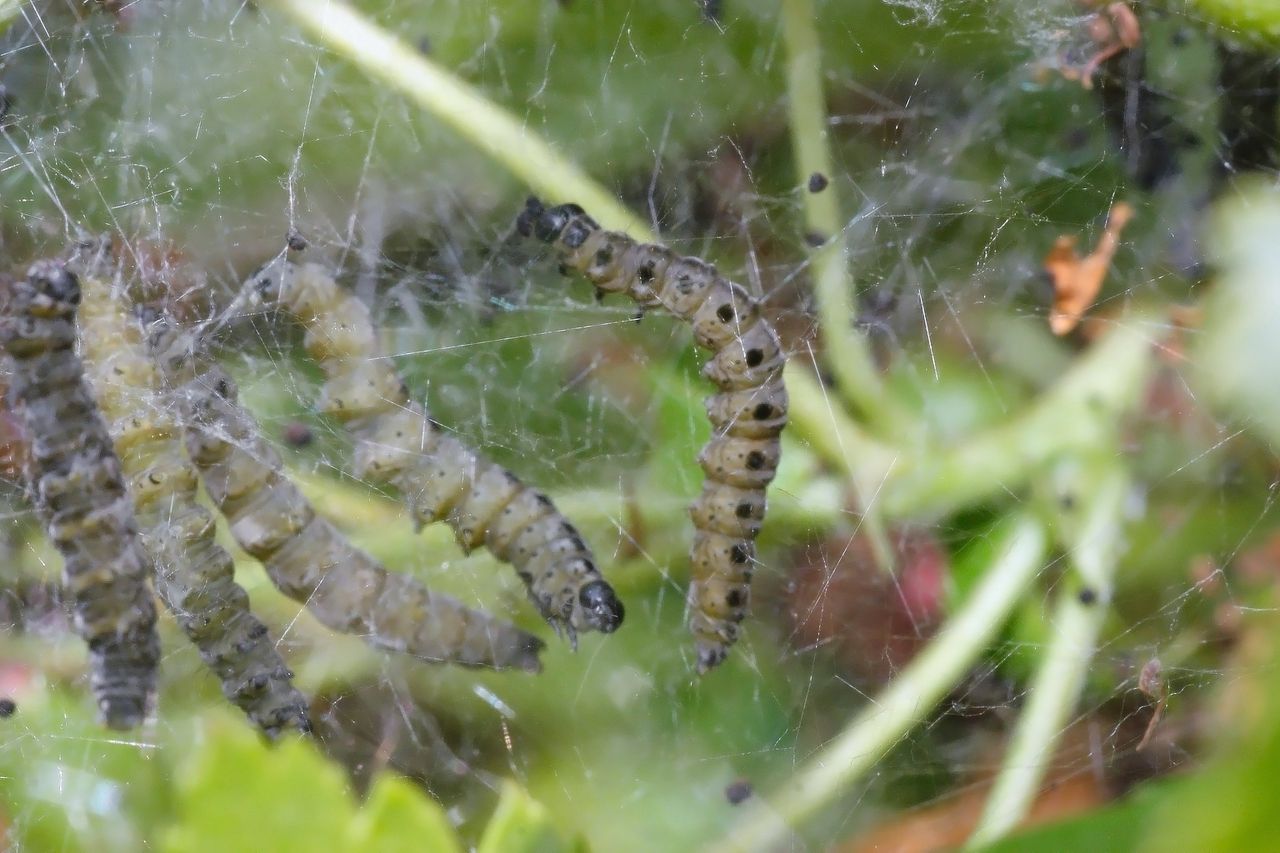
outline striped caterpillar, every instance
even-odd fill
[[[505,622],[466,607],[451,597],[433,593],[410,577],[387,570],[370,555],[355,547],[326,520],[318,516],[296,486],[284,476],[280,457],[262,438],[251,416],[237,404],[238,390],[227,373],[197,353],[195,336],[162,317],[149,323],[147,341],[185,425],[188,455],[199,470],[208,495],[228,521],[234,539],[264,565],[271,580],[284,594],[306,606],[320,622],[335,630],[362,636],[371,645],[433,661],[538,672],[541,641]]]
[[[155,686],[159,654],[155,607],[148,584],[153,567],[137,534],[134,513],[108,431],[86,384],[80,359],[75,355],[77,307],[81,296],[78,278],[62,264],[45,260],[31,266],[25,280],[14,284],[0,328],[0,343],[11,358],[10,401],[21,413],[32,442],[29,475],[37,512],[64,561],[63,582],[75,605],[75,630],[89,643],[91,684],[103,722],[114,730],[131,728],[142,721]]]
[[[411,399],[405,383],[381,350],[367,306],[339,286],[323,267],[316,264],[297,265],[283,258],[256,272],[245,286],[248,294],[284,309],[305,327],[304,348],[327,375],[319,409],[343,423],[355,440],[355,475],[372,482],[390,484],[404,496],[417,528],[444,519],[465,551],[484,544],[498,559],[511,563],[527,587],[531,599],[556,631],[564,630],[572,644],[580,630],[615,631],[623,621],[624,609],[610,585],[600,575],[588,546],[545,494],[522,483],[513,473],[471,451],[433,420],[422,405]]]
[[[172,409],[160,401],[161,381],[157,367],[147,354],[139,326],[127,315],[110,282],[91,266],[79,275],[83,293],[80,315],[81,340],[87,375],[95,389],[100,410],[108,423],[134,505],[142,539],[156,567],[155,586],[160,596],[209,669],[219,678],[223,693],[271,738],[287,727],[309,732],[306,699],[292,686],[292,675],[275,647],[267,627],[250,610],[248,594],[235,582],[233,557],[215,541],[216,523],[210,512],[198,503],[199,476],[183,449],[181,428]]]
[[[715,353],[701,370],[720,390],[705,400],[714,435],[698,458],[706,477],[702,494],[690,509],[696,532],[691,554],[693,580],[690,587],[691,628],[696,644],[698,672],[703,673],[722,662],[737,639],[748,608],[756,539],[766,510],[765,489],[775,476],[780,456],[779,436],[787,421],[788,398],[781,374],[785,359],[777,333],[761,315],[759,301],[701,259],[680,256],[664,246],[638,243],[624,233],[605,231],[576,204],[547,207],[532,197],[517,220],[517,233],[552,245],[565,269],[580,273],[601,293],[626,293],[643,308],[662,308],[691,324],[697,344]]]

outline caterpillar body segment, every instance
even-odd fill
[[[259,270],[246,285],[254,297],[281,308],[305,328],[304,347],[327,376],[318,408],[343,423],[355,440],[355,473],[359,478],[390,485],[402,493],[417,527],[445,520],[465,551],[484,545],[499,559],[512,564],[544,618],[574,644],[579,631],[613,632],[622,624],[624,607],[598,570],[591,551],[573,525],[559,513],[546,495],[521,482],[514,474],[473,451],[443,429],[409,393],[407,387],[380,346],[367,306],[340,286],[322,266],[280,259]]]
[[[32,265],[25,279],[13,285],[5,314],[0,320],[0,343],[10,356],[10,405],[21,412],[31,443],[29,478],[37,514],[64,560],[63,583],[73,602],[75,631],[88,642],[91,686],[104,724],[115,729],[128,729],[142,722],[155,687],[160,650],[155,626],[156,612],[148,581],[153,567],[138,535],[136,520],[110,436],[84,378],[82,364],[75,352],[77,311],[81,296],[78,278],[62,264],[48,261]]]
[[[696,343],[713,353],[701,371],[719,390],[705,401],[714,436],[698,456],[706,477],[703,492],[690,509],[696,532],[691,554],[690,622],[695,641],[699,673],[721,664],[736,640],[748,608],[756,539],[764,519],[766,488],[776,474],[780,453],[779,437],[788,420],[788,398],[781,374],[786,358],[775,330],[762,316],[759,302],[740,286],[723,277],[713,265],[657,245],[639,243],[623,233],[604,230],[575,204],[547,207],[531,198],[516,222],[517,232],[552,245],[564,269],[584,276],[601,293],[624,293],[645,308],[660,307],[691,325]]]
[[[82,353],[132,496],[142,540],[155,564],[155,589],[207,666],[220,681],[223,694],[271,738],[288,728],[310,731],[306,699],[293,687],[292,674],[275,647],[268,628],[252,614],[247,592],[234,581],[234,558],[215,541],[216,520],[198,501],[199,478],[184,449],[182,431],[175,412],[161,400],[161,376],[146,350],[139,325],[126,313],[109,280],[90,273],[80,275],[83,291],[80,319]]]
[[[337,529],[319,515],[285,474],[277,452],[265,442],[251,416],[238,403],[238,389],[225,371],[196,354],[194,337],[162,317],[150,323],[147,341],[185,423],[187,453],[200,472],[208,494],[228,522],[232,535],[242,548],[263,563],[271,580],[283,593],[306,606],[320,622],[337,631],[360,635],[371,645],[428,660],[499,669],[538,671],[542,641],[497,618],[468,608],[451,597],[432,592],[414,579],[388,570],[367,553],[353,546]]]

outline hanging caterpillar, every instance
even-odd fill
[[[787,421],[788,399],[782,376],[785,357],[775,330],[762,316],[758,301],[703,260],[678,255],[664,246],[638,243],[624,233],[605,231],[576,204],[547,207],[532,197],[517,220],[517,232],[553,245],[565,269],[577,272],[593,283],[599,293],[626,293],[643,308],[662,308],[691,324],[697,344],[715,353],[701,370],[720,390],[705,400],[714,435],[698,457],[706,478],[702,493],[690,509],[696,532],[692,548],[691,629],[695,638],[698,670],[702,674],[722,662],[737,639],[748,608],[755,549],[766,506],[765,489],[775,476],[780,457],[780,435]]]
[[[158,369],[146,351],[139,326],[125,312],[119,294],[113,294],[111,281],[100,276],[98,258],[86,258],[87,271],[80,274],[83,296],[80,312],[81,347],[87,376],[95,389],[99,408],[107,421],[133,501],[142,539],[154,562],[156,590],[209,669],[219,678],[223,693],[271,738],[287,727],[309,732],[306,700],[292,685],[292,675],[277,650],[266,626],[251,613],[247,592],[234,581],[234,558],[215,541],[216,523],[210,512],[198,503],[198,474],[183,449],[182,431],[174,412],[160,400],[161,382]]]
[[[449,596],[433,593],[411,577],[387,570],[370,555],[358,549],[314,510],[295,485],[284,476],[281,458],[262,438],[251,416],[237,404],[238,389],[224,370],[197,354],[195,336],[162,317],[149,322],[147,341],[185,425],[187,453],[199,470],[208,495],[228,521],[234,539],[264,565],[271,580],[285,595],[305,605],[320,622],[335,630],[362,636],[371,645],[433,661],[538,672],[541,640],[487,614],[470,609]]]
[[[0,343],[10,356],[10,403],[20,410],[31,441],[29,476],[37,514],[64,561],[63,584],[74,602],[76,632],[88,642],[91,685],[102,721],[112,729],[128,729],[142,721],[155,686],[159,654],[155,607],[148,584],[153,568],[138,537],[134,513],[108,431],[86,384],[80,359],[75,355],[77,307],[81,296],[78,278],[61,263],[42,261],[31,266],[25,279],[12,285],[7,310],[0,322]]]
[[[498,559],[512,563],[546,621],[576,644],[577,631],[594,630],[609,634],[621,625],[625,611],[610,585],[602,578],[586,543],[545,494],[521,482],[513,473],[471,451],[432,419],[422,405],[411,399],[404,381],[380,349],[367,306],[339,286],[323,267],[316,264],[297,265],[283,258],[254,273],[245,287],[250,294],[285,310],[305,327],[304,348],[327,375],[319,409],[343,423],[356,442],[354,473],[362,479],[391,485],[404,495],[417,527],[446,520],[464,551],[484,544]]]

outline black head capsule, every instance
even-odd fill
[[[559,236],[572,217],[566,206],[559,206],[542,210],[533,221],[533,232],[535,237],[545,243],[553,243]]]
[[[579,593],[579,603],[585,611],[587,620],[592,628],[606,634],[615,631],[623,622],[625,609],[608,583],[602,580],[596,580],[584,586]]]
[[[277,297],[280,286],[279,278],[286,273],[282,270],[274,274],[269,270],[270,263],[261,266],[252,273],[249,279],[254,294],[264,301],[272,301]]]
[[[29,268],[27,278],[36,294],[46,297],[55,302],[68,303],[73,306],[79,304],[81,295],[79,282],[75,275],[62,264],[49,261],[41,261],[34,264]]]
[[[524,237],[532,236],[535,224],[546,208],[536,196],[531,196],[526,199],[525,209],[518,215],[515,226],[518,233]]]

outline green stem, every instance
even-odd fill
[[[1121,514],[1127,479],[1113,461],[1102,481],[1091,485],[1084,524],[1068,552],[1075,573],[1062,587],[1051,623],[1054,634],[1030,686],[1029,700],[1021,714],[999,774],[967,849],[974,849],[1000,839],[1025,819],[1035,798],[1064,727],[1077,706],[1110,600],[1114,570],[1121,545]]]
[[[787,365],[784,375],[789,397],[789,427],[805,438],[816,453],[847,474],[860,496],[871,496],[879,489],[892,469],[899,454],[897,450],[876,440],[851,418],[838,402],[834,403],[823,386],[808,369],[793,361]]]
[[[325,46],[362,68],[365,72],[403,92],[545,198],[555,201],[574,201],[584,206],[604,226],[626,231],[641,241],[654,239],[647,226],[618,203],[614,196],[554,150],[543,138],[466,83],[339,0],[262,0],[261,6],[282,11]]]
[[[991,642],[1044,563],[1046,540],[1041,524],[1025,514],[1009,521],[997,535],[1001,538],[995,561],[964,605],[889,686],[850,721],[843,733],[800,769],[792,781],[767,802],[757,802],[716,849],[726,851],[773,849],[786,837],[789,825],[796,825],[836,798],[867,772],[912,729],[928,718],[940,700],[957,684]]]
[[[850,276],[845,225],[840,209],[838,186],[830,183],[823,192],[803,192],[807,229],[825,240],[809,250],[814,295],[824,348],[824,359],[835,379],[835,385],[843,399],[884,434],[900,436],[911,429],[910,421],[886,392],[866,338],[854,326],[856,313]],[[812,0],[783,0],[781,11],[787,58],[787,88],[794,161],[800,183],[806,184],[811,174],[834,175],[834,167],[829,144],[828,119],[821,73],[821,54]],[[862,527],[880,570],[892,575],[896,561],[879,508],[850,462],[845,461],[862,518]],[[840,447],[845,460],[851,460],[850,447]]]
[[[885,390],[866,338],[855,327],[854,287],[848,272],[847,242],[837,187],[833,182],[823,192],[803,192],[807,228],[825,240],[810,252],[814,294],[825,349],[824,360],[832,372],[841,395],[869,423],[874,424],[883,435],[899,435],[912,428],[912,420]],[[787,53],[787,89],[794,158],[800,182],[805,185],[814,172],[828,177],[835,173],[829,144],[828,121],[821,72],[821,55],[812,0],[782,0],[783,37]]]
[[[1152,362],[1155,325],[1139,315],[1121,321],[1074,364],[1061,381],[1010,422],[963,441],[959,446],[928,453],[913,454],[896,467],[883,490],[884,512],[891,517],[929,512],[938,514],[1023,485],[1029,476],[1059,454],[1099,446],[1110,441],[1117,421],[1140,401],[1142,387]]]
[[[805,437],[813,448],[846,475],[855,500],[862,511],[861,531],[865,533],[874,558],[881,571],[893,573],[895,555],[880,514],[877,496],[897,457],[897,452],[871,438],[838,404],[834,405],[825,389],[809,371],[793,361],[786,366],[785,379],[789,397],[789,427]]]

